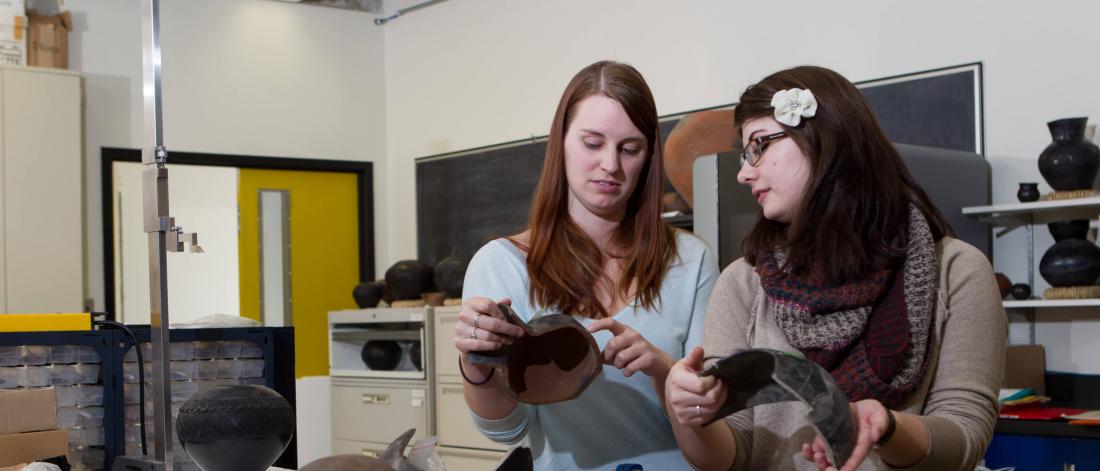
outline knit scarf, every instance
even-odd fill
[[[826,285],[791,273],[783,268],[784,254],[779,252],[758,263],[756,268],[777,323],[791,345],[831,373],[851,402],[869,398],[877,399],[890,409],[898,406],[921,381],[924,375],[935,300],[936,265],[934,241],[927,222],[917,208],[910,206],[906,259],[903,263],[872,273],[864,279],[840,285]]]

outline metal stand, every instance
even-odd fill
[[[191,242],[193,252],[201,251],[196,244],[198,234],[182,232],[182,228],[174,224],[174,218],[169,216],[167,152],[163,143],[161,71],[161,60],[159,40],[159,0],[142,0],[143,16],[142,35],[143,57],[143,88],[145,133],[142,151],[143,183],[144,231],[149,234],[150,290],[150,318],[152,353],[153,427],[154,444],[152,456],[118,457],[112,467],[113,471],[169,471],[173,469],[171,458],[172,442],[171,391],[169,353],[169,322],[166,253],[183,251],[185,241]]]

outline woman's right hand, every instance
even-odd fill
[[[700,347],[696,347],[685,357],[673,365],[666,381],[666,399],[670,413],[680,424],[691,427],[700,427],[714,415],[725,402],[727,391],[726,384],[714,376],[698,376],[703,367],[704,350]]]
[[[523,330],[519,327],[506,321],[504,315],[493,300],[482,297],[473,297],[463,303],[454,331],[454,342],[457,349],[463,353],[463,361],[466,354],[472,352],[492,351],[511,344],[514,337],[519,337],[523,335]],[[510,305],[511,301],[507,298],[502,298],[499,303]]]

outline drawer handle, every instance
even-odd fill
[[[362,396],[362,403],[367,404],[371,404],[386,405],[390,404],[390,394],[366,394],[365,392]]]
[[[361,450],[362,455],[372,458],[378,458],[379,454],[379,451],[363,448]]]
[[[442,391],[444,394],[451,393],[456,393],[460,394],[464,393],[462,387],[442,387]]]

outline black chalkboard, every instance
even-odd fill
[[[468,259],[485,243],[494,238],[520,232],[525,225],[546,148],[544,137],[476,149],[420,158],[416,162],[418,259],[433,265],[447,256],[456,256]],[[888,136],[895,142],[981,153],[980,64],[962,66],[858,83],[861,90],[868,98]],[[684,113],[662,118],[661,133],[666,137]]]

